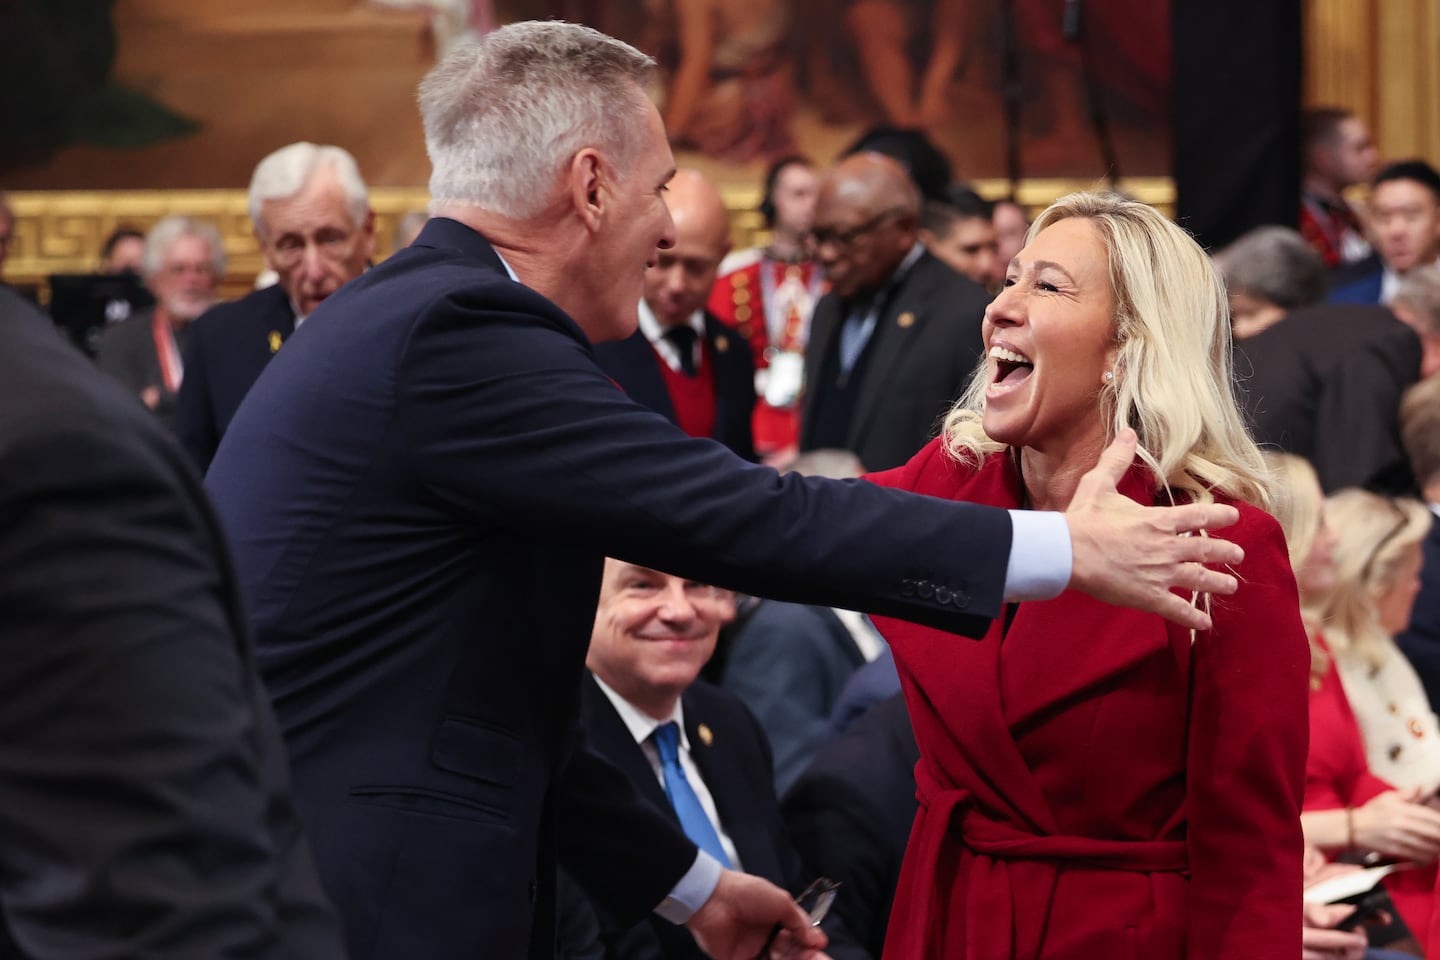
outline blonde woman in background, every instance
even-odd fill
[[[1423,944],[1428,934],[1436,858],[1440,853],[1440,813],[1421,802],[1420,790],[1399,790],[1371,771],[1359,728],[1327,645],[1322,623],[1325,602],[1340,586],[1335,557],[1337,538],[1326,518],[1326,502],[1316,474],[1309,462],[1290,454],[1266,453],[1266,459],[1275,477],[1273,511],[1285,531],[1291,563],[1300,588],[1301,610],[1311,648],[1310,738],[1302,823],[1307,843],[1328,855],[1376,856],[1430,865],[1428,869],[1394,874],[1384,884],[1402,918]],[[1339,933],[1306,928],[1306,947],[1337,949],[1322,941],[1342,939]],[[1324,927],[1339,921],[1334,912],[1317,911],[1307,903],[1307,924]],[[1313,870],[1307,870],[1307,880],[1319,879]]]

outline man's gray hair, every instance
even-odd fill
[[[142,261],[142,267],[145,278],[153,277],[163,269],[165,259],[173,245],[182,237],[193,236],[204,240],[208,246],[214,275],[219,281],[225,277],[227,261],[221,237],[217,229],[208,222],[182,215],[169,215],[156,222],[147,233]]]
[[[434,67],[419,86],[419,101],[432,173],[430,181],[431,208],[446,201],[473,205],[516,221],[536,216],[552,201],[563,170],[582,148],[599,147],[622,178],[628,176],[643,143],[647,103],[642,90],[654,74],[654,60],[632,47],[585,26],[547,21],[511,24],[455,48]]]
[[[345,195],[347,211],[356,227],[365,222],[369,209],[368,191],[353,155],[339,146],[297,142],[276,150],[261,160],[253,172],[248,195],[249,214],[255,230],[263,236],[264,232],[261,217],[262,204],[266,201],[287,199],[301,193],[320,169],[327,167],[333,170]]]
[[[1421,333],[1432,336],[1440,333],[1440,266],[1427,265],[1412,269],[1403,276],[1391,300],[1391,306],[1407,308],[1415,324],[1421,327]]]
[[[1319,302],[1325,297],[1327,288],[1326,270],[1322,259],[1294,229],[1280,226],[1263,226],[1251,230],[1215,255],[1230,294],[1243,294],[1288,310]]]

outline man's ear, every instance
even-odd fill
[[[572,208],[589,230],[597,231],[608,204],[604,165],[599,153],[592,148],[585,148],[578,152],[572,160],[569,169],[569,180]]]

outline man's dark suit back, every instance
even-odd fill
[[[1295,310],[1278,323],[1247,339],[1235,341],[1235,369],[1241,402],[1257,441],[1303,457],[1312,463],[1326,492],[1353,486],[1394,494],[1413,494],[1414,482],[1399,435],[1398,413],[1401,394],[1418,379],[1421,353],[1418,336],[1383,307],[1348,304],[1323,304]]]
[[[713,365],[716,410],[715,426],[711,436],[745,459],[755,461],[752,427],[752,416],[755,402],[753,359],[747,345],[737,332],[706,311],[705,355]],[[596,362],[635,401],[661,414],[673,423],[678,422],[676,412],[659,366],[662,362],[642,332],[637,332],[625,340],[594,345]]]
[[[487,241],[455,220],[432,219],[415,242],[328,298],[268,365],[233,420],[207,476],[254,608],[261,665],[292,752],[296,799],[327,891],[341,909],[355,958],[549,958],[556,859],[613,912],[636,921],[660,903],[694,860],[694,846],[649,811],[620,772],[577,744],[579,688],[605,554],[732,588],[828,603],[850,602],[973,633],[998,611],[1009,542],[1009,518],[1001,512],[790,476],[743,463],[718,444],[685,438],[669,422],[629,400],[596,366],[585,334],[553,304],[510,279]],[[904,594],[906,576],[966,582],[964,609]],[[973,533],[962,556],[953,549],[957,521]],[[800,526],[805,537],[773,533]]]
[[[243,399],[268,362],[294,328],[294,309],[286,292],[278,284],[251,293],[237,301],[217,305],[196,320],[189,331],[184,356],[184,376],[178,394],[175,425],[177,436],[202,473],[208,468],[223,435]]]
[[[0,875],[0,957],[172,957],[341,958],[339,926],[322,896],[287,793],[287,759],[250,648],[247,619],[220,529],[186,456],[132,395],[103,376],[40,315],[0,290],[0,322],[7,344],[0,354],[0,601]]]
[[[885,306],[871,338],[844,448],[853,451],[869,471],[880,471],[902,465],[937,433],[941,420],[968,381],[983,353],[981,323],[989,298],[984,289],[926,252],[917,260],[892,294],[883,298]],[[833,292],[820,299],[814,314],[805,357],[806,393],[803,403],[800,449],[816,448],[816,426],[821,416],[818,407],[824,393],[819,381],[838,346],[845,319],[843,302]]]

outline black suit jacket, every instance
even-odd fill
[[[342,912],[355,958],[500,959],[552,956],[554,867],[561,860],[603,907],[634,922],[651,912],[694,861],[694,846],[643,802],[623,774],[584,747],[578,724],[579,692],[605,555],[740,590],[806,602],[851,604],[973,635],[1000,610],[1011,525],[1003,511],[845,482],[786,476],[741,460],[714,441],[687,438],[664,418],[628,399],[598,367],[582,329],[548,300],[511,279],[484,238],[453,220],[432,218],[416,241],[326,299],[267,366],[226,432],[206,480],[235,546],[238,569],[254,608],[260,662],[291,750],[295,795],[327,890]],[[960,586],[949,606],[912,593],[919,578]]]
[[[902,694],[897,693],[877,704],[818,752],[813,763],[786,794],[781,808],[793,841],[809,868],[842,883],[835,906],[858,941],[876,957],[881,956],[893,898],[916,810],[914,769],[919,753]]]
[[[716,419],[712,437],[748,461],[757,459],[753,446],[752,415],[756,401],[752,353],[742,337],[709,312],[704,311],[706,357],[712,362],[716,402]],[[594,345],[596,362],[635,401],[661,414],[673,423],[678,421],[660,366],[662,362],[642,332],[637,332],[624,340]]]
[[[942,418],[966,385],[983,353],[981,322],[990,296],[979,286],[926,252],[916,261],[887,302],[873,334],[845,447],[857,455],[868,471],[881,471],[902,465],[936,434]],[[844,319],[842,302],[834,293],[825,295],[816,306],[805,354],[806,395],[803,401],[800,449],[813,449],[813,431],[820,392],[814,387],[830,353],[836,349]]]
[[[0,410],[0,716],[0,957],[341,958],[340,927],[323,898],[287,794],[287,759],[253,660],[246,617],[223,538],[196,475],[182,452],[133,396],[105,378],[36,311],[0,290]]]
[[[1278,323],[1250,338],[1235,341],[1235,369],[1242,402],[1257,441],[1306,458],[1313,464],[1327,493],[1352,485],[1385,493],[1413,495],[1415,485],[1399,435],[1398,410],[1402,393],[1419,377],[1421,348],[1418,336],[1383,307],[1351,304],[1324,304],[1295,310]]]
[[[152,386],[160,392],[159,400],[153,412],[157,419],[168,428],[174,427],[177,394],[169,391],[165,387],[152,329],[153,307],[136,313],[126,320],[107,326],[102,332],[96,348],[96,364],[136,396]]]
[[[771,771],[772,757],[763,730],[738,698],[699,679],[682,696],[685,728],[693,759],[715,803],[721,824],[735,846],[741,869],[797,893],[812,881],[784,831]],[[582,693],[582,720],[595,750],[622,770],[652,807],[678,825],[678,820],[644,752],[593,677],[587,676]],[[653,916],[638,924],[619,926],[603,922],[607,956],[616,960],[702,960],[705,956],[686,929]],[[864,960],[867,956],[840,927],[838,911],[824,928],[832,941],[827,951],[836,960]],[[708,737],[701,734],[702,725],[710,732]]]
[[[278,347],[294,331],[294,310],[288,295],[278,284],[251,293],[239,300],[214,306],[191,325],[184,353],[184,376],[178,394],[175,425],[178,438],[203,474],[207,469],[225,431],[243,399]]]
[[[1407,630],[1396,638],[1398,644],[1415,669],[1423,684],[1432,707],[1440,710],[1440,519],[1431,528],[1422,544],[1423,556],[1420,590],[1416,597]]]

